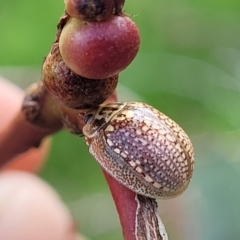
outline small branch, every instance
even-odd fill
[[[117,77],[97,80],[86,79],[77,75],[71,70],[67,66],[63,60],[58,47],[59,39],[63,28],[70,17],[66,12],[58,25],[58,29],[54,45],[48,56],[45,60],[43,67],[42,82],[33,85],[26,91],[26,95],[23,101],[22,110],[19,110],[15,117],[0,134],[0,168],[14,157],[30,148],[39,146],[43,138],[65,127],[71,132],[75,134],[82,135],[83,120],[79,115],[83,116],[87,110],[85,105],[81,106],[75,104],[74,100],[79,104],[83,104],[83,98],[78,102],[78,97],[87,98],[92,93],[91,97],[97,98],[99,94],[102,94],[101,100],[90,102],[87,108],[96,107],[106,99],[115,89],[117,82]],[[107,181],[113,197],[119,216],[122,228],[123,234],[125,240],[167,240],[168,238],[165,230],[157,211],[157,204],[155,199],[144,197],[136,194],[117,182],[117,181],[104,172],[105,177]],[[115,14],[121,14],[124,0],[112,0],[115,11]],[[116,102],[117,98],[115,92],[104,102]],[[110,85],[106,81],[112,82],[112,89],[108,89]],[[60,94],[54,94],[57,87]],[[98,94],[92,92],[94,88]],[[72,101],[74,104],[65,104]],[[97,88],[99,84],[102,90]],[[52,90],[49,86],[53,86]],[[95,87],[91,84],[95,84]]]

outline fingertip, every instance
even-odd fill
[[[0,124],[0,136],[2,130],[7,127],[9,123],[13,120],[17,113],[20,110],[24,93],[19,87],[0,76],[0,117],[1,115]],[[33,148],[19,155],[10,161],[2,170],[9,170],[15,169],[27,171],[34,172],[39,170],[43,164],[49,150],[50,142],[50,138],[44,140],[39,148]]]

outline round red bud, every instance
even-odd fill
[[[80,19],[70,18],[64,27],[60,36],[59,45],[61,56],[68,67],[77,74],[87,78],[98,79],[108,78],[109,77],[117,74],[128,66],[134,59],[138,51],[140,43],[140,38],[139,31],[135,23],[126,15],[120,16],[112,16],[108,21],[92,22],[87,22]]]

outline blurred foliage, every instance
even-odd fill
[[[156,107],[179,123],[192,138],[196,152],[196,165],[194,175],[188,191],[172,203],[184,208],[181,215],[173,211],[171,206],[165,209],[165,201],[160,202],[160,209],[171,239],[178,240],[211,240],[240,239],[240,229],[237,225],[240,221],[240,188],[238,183],[240,179],[240,131],[240,93],[240,2],[232,0],[170,1],[153,0],[145,1],[132,0],[126,2],[125,9],[139,26],[142,41],[140,52],[132,64],[120,75],[119,99],[143,100]],[[81,231],[91,239],[105,240],[112,239],[122,239],[118,219],[103,176],[97,164],[88,153],[87,148],[81,139],[66,132],[61,132],[54,135],[51,154],[40,175],[56,189],[69,207],[81,227]],[[37,80],[40,74],[43,58],[48,52],[55,36],[56,25],[64,7],[63,2],[51,0],[38,2],[27,0],[0,0],[0,24],[1,28],[0,47],[0,73],[23,87]],[[177,223],[168,220],[169,216],[173,217]]]

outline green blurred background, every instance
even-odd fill
[[[240,2],[233,0],[169,1],[154,0],[150,1],[126,0],[125,11],[132,15],[140,30],[142,43],[140,51],[133,63],[120,75],[119,100],[139,100],[144,101],[159,109],[180,124],[190,136],[195,146],[196,158],[196,167],[189,189],[180,197],[173,200],[159,202],[159,208],[171,240],[240,240],[240,234],[240,164],[240,112]],[[82,232],[91,239],[104,240],[117,240],[122,239],[118,218],[106,184],[100,168],[90,155],[82,139],[63,131],[54,135],[52,147],[48,160],[40,175],[57,190],[64,202],[68,205]],[[0,74],[24,88],[39,78],[43,59],[47,54],[54,39],[58,20],[64,9],[63,0],[32,1],[28,0],[0,0]]]

